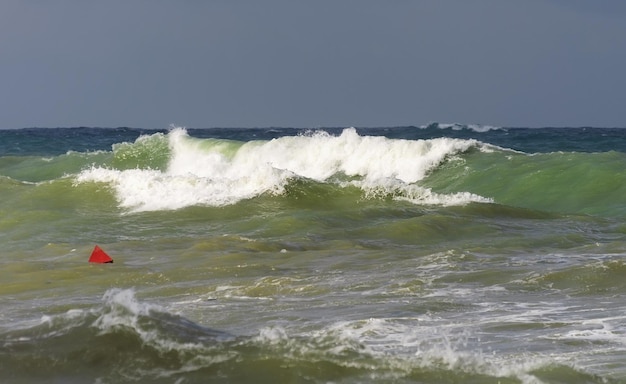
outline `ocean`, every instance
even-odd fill
[[[512,128],[434,123],[423,127],[294,129],[284,128],[225,129],[37,128],[0,131],[0,382],[5,383],[506,383],[626,383],[626,129],[586,128]],[[96,244],[115,260],[111,265],[87,262]]]

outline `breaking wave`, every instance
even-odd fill
[[[254,141],[242,142],[227,140],[192,138],[184,129],[176,128],[166,135],[160,134],[140,137],[133,145],[121,145],[115,148],[115,159],[121,163],[130,157],[138,157],[145,160],[134,168],[103,166],[93,166],[81,172],[76,178],[76,184],[90,182],[105,183],[113,189],[121,207],[135,211],[172,210],[194,205],[221,206],[233,204],[265,194],[274,195],[284,194],[286,186],[291,182],[302,179],[344,187],[351,186],[361,189],[366,197],[384,196],[413,202],[418,204],[453,205],[492,201],[486,198],[467,192],[440,194],[416,184],[448,159],[464,152],[480,149],[484,146],[475,140],[440,138],[428,140],[406,140],[369,136],[360,136],[355,129],[346,129],[337,137],[322,131],[291,137],[282,137],[267,141]]]

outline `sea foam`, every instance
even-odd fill
[[[454,205],[477,201],[485,202],[490,200],[468,193],[449,195],[438,194],[416,184],[448,158],[480,146],[478,141],[444,138],[425,140],[404,140],[370,136],[361,136],[352,128],[345,129],[338,137],[322,131],[291,137],[283,137],[267,141],[252,141],[241,143],[191,138],[183,128],[175,128],[167,134],[170,156],[166,170],[142,169],[130,169],[122,170],[96,166],[81,172],[76,178],[76,183],[101,182],[110,185],[114,190],[121,207],[135,211],[171,210],[195,205],[216,206],[229,205],[264,194],[282,194],[290,180],[302,178],[322,183],[335,183],[337,178],[349,178],[350,184],[363,189],[368,198],[381,194],[421,204],[435,204]]]

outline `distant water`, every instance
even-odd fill
[[[433,124],[425,127],[297,129],[182,129],[157,130],[81,128],[0,130],[0,382],[5,383],[515,383],[626,383],[626,129],[576,128],[533,129]],[[114,264],[89,264],[87,260],[96,243],[115,259]]]

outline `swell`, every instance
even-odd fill
[[[97,163],[102,164],[106,163],[110,157],[110,154],[106,152],[90,152],[86,153],[78,152],[68,152],[61,155],[45,157],[37,156],[8,156],[0,157],[0,176],[8,177],[17,181],[30,182],[34,183],[55,180],[78,173],[83,169],[91,164]]]
[[[425,182],[426,186],[442,192],[467,191],[491,198],[497,203],[514,207],[564,214],[585,214],[609,217],[624,217],[626,213],[626,154],[618,152],[588,153],[568,153],[558,152],[529,155],[501,150],[488,153],[475,153],[467,155],[462,161],[450,162],[434,171]]]
[[[78,127],[76,128],[32,128],[9,130],[0,130],[0,155],[29,156],[59,156],[69,151],[78,152],[87,152],[108,151],[114,143],[131,142],[141,135],[162,132],[164,130],[149,130],[126,128],[102,128]]]
[[[186,365],[195,365],[196,355],[203,355],[202,362],[208,366],[214,361],[229,360],[228,348],[219,348],[214,352],[214,347],[225,340],[232,339],[230,335],[197,325],[181,317],[171,314],[157,306],[138,302],[134,297],[133,291],[112,289],[104,295],[102,306],[91,309],[73,309],[63,314],[42,317],[35,325],[5,329],[0,335],[3,348],[0,354],[0,377],[11,382],[19,378],[25,382],[49,382],[53,380],[60,382],[110,381],[125,382],[163,380],[175,372],[186,372]]]

